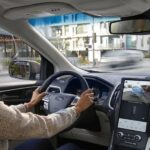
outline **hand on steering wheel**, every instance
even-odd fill
[[[88,108],[88,107],[92,105],[94,97],[94,94],[92,89],[88,89],[82,93],[79,100],[77,102],[75,106],[76,108],[76,110],[78,114],[82,112]]]

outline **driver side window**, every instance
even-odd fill
[[[40,79],[40,73],[39,73],[41,61],[41,56],[31,47],[27,44],[20,38],[13,35],[2,29],[0,31],[0,75],[8,76],[10,72],[9,67],[13,60],[17,61],[17,66],[19,62],[19,65],[20,66],[14,69],[13,67],[13,70],[16,75],[15,77],[17,78],[24,79],[22,77],[23,77],[26,77],[26,79],[28,79],[36,80]],[[27,76],[29,69],[33,71],[32,73],[37,73],[33,77],[33,74],[31,74],[32,77],[28,78]],[[17,72],[18,69],[20,69],[22,76],[20,76],[19,71]],[[10,76],[13,76],[13,74],[10,74]],[[24,68],[29,68],[25,70]],[[30,68],[28,67],[29,64]],[[20,64],[21,62],[21,66]],[[1,79],[1,76],[0,77]]]

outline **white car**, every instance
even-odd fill
[[[109,66],[112,67],[117,67],[130,66],[134,65],[139,62],[143,60],[144,56],[143,52],[135,50],[114,50],[112,51],[108,51],[103,54],[101,58],[101,63],[105,63],[104,64]]]

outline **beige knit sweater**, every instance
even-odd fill
[[[12,140],[36,138],[40,138],[51,137],[69,126],[76,120],[77,116],[77,114],[74,107],[72,107],[65,109],[53,114],[46,116],[41,116],[34,114],[30,112],[26,113],[24,112],[27,112],[26,107],[22,104],[15,106],[13,106],[9,107],[2,102],[0,102],[0,150],[8,150],[8,140]]]

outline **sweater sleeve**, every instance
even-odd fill
[[[8,107],[8,106],[1,102],[0,103],[0,139],[21,139],[38,138],[42,138],[51,137],[68,127],[73,123],[75,122],[77,118],[77,114],[74,106],[57,112],[47,116],[42,116],[31,113],[32,112],[26,113],[20,113],[22,112],[18,110],[20,109],[13,109],[12,107]]]
[[[17,105],[11,105],[10,107],[14,109],[18,109],[19,111],[24,112],[22,113],[28,112],[28,111],[25,105],[24,104],[21,104]]]

